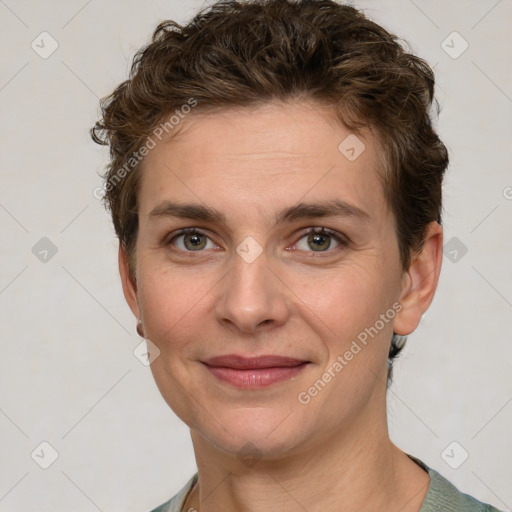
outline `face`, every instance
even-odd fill
[[[362,132],[354,152],[340,144],[351,134],[325,106],[302,104],[271,104],[261,107],[191,115],[183,121],[181,136],[158,144],[145,158],[139,195],[139,230],[136,248],[136,286],[127,278],[126,262],[121,251],[121,268],[125,294],[135,315],[142,320],[145,335],[161,352],[150,366],[158,387],[170,407],[197,434],[225,452],[236,453],[248,442],[254,444],[262,455],[272,457],[293,453],[358,428],[361,433],[385,419],[386,362],[391,336],[404,313],[400,304],[411,285],[411,277],[401,269],[393,218],[384,197],[378,144],[369,133]]]

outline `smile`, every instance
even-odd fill
[[[235,355],[227,355],[213,358],[203,362],[205,366],[217,379],[243,389],[260,389],[282,381],[289,380],[302,371],[310,363],[307,361],[279,356],[270,356],[246,357]]]

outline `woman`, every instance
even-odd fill
[[[426,62],[406,52],[395,37],[351,7],[325,0],[293,1],[218,2],[182,27],[170,20],[157,27],[151,43],[137,53],[130,77],[103,102],[103,116],[92,131],[96,142],[110,145],[111,161],[105,177],[106,197],[120,242],[119,263],[125,297],[137,320],[137,332],[147,340],[152,373],[165,401],[190,428],[198,471],[178,494],[155,511],[335,511],[339,510],[412,512],[497,510],[461,493],[424,463],[402,452],[389,439],[386,416],[386,392],[392,361],[433,300],[442,261],[441,184],[448,161],[447,150],[432,128],[428,112],[433,101],[434,77]]]

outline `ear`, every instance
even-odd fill
[[[438,283],[442,261],[443,250],[443,234],[442,227],[436,222],[432,222],[427,226],[424,243],[421,251],[412,255],[411,263],[409,269],[404,273],[400,301],[402,308],[397,315],[393,325],[395,333],[405,336],[414,331],[418,325],[424,313],[432,302]]]
[[[118,258],[118,262],[124,296],[131,310],[138,320],[140,317],[140,311],[137,298],[137,288],[130,276],[128,261],[125,249],[122,243],[119,244]]]

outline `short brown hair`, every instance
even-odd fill
[[[129,79],[118,86],[113,93],[101,101],[102,117],[91,130],[93,141],[110,146],[110,161],[105,176],[106,203],[110,210],[116,232],[127,253],[131,276],[135,280],[135,245],[138,229],[137,196],[140,171],[140,151],[166,117],[192,103],[198,112],[212,107],[253,106],[275,100],[312,100],[335,107],[340,120],[352,131],[366,126],[376,133],[383,152],[383,179],[385,195],[394,216],[402,266],[409,268],[412,253],[421,249],[427,225],[432,221],[441,222],[442,178],[448,163],[447,150],[432,127],[430,112],[434,98],[434,74],[426,62],[408,52],[397,38],[353,7],[339,4],[331,0],[248,0],[218,2],[200,12],[184,27],[169,19],[158,25],[149,44],[138,51],[134,58]],[[397,355],[402,346],[394,335],[390,351],[390,361]]]

